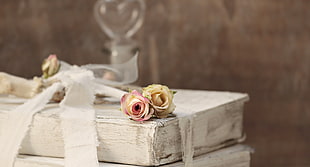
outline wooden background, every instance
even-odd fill
[[[246,92],[250,94],[251,100],[246,106],[245,121],[248,144],[256,149],[252,159],[252,167],[303,167],[310,166],[310,94],[310,0],[304,0],[168,0],[147,0],[147,11],[144,25],[134,38],[141,43],[142,54],[139,60],[140,70],[140,78],[137,84],[144,85],[155,82],[166,84],[174,88],[181,88]],[[29,77],[40,74],[40,65],[43,59],[51,53],[57,53],[60,58],[73,64],[100,63],[106,62],[107,58],[102,51],[104,43],[110,39],[101,31],[94,19],[92,10],[95,0],[54,0],[0,0],[0,70],[22,76]]]

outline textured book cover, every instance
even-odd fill
[[[97,116],[97,129],[99,142],[98,153],[98,157],[100,161],[129,164],[147,166],[158,165],[176,162],[182,160],[182,154],[185,149],[193,150],[186,153],[191,152],[195,157],[244,140],[243,127],[243,104],[249,99],[247,94],[227,92],[205,91],[181,90],[177,90],[175,97],[176,108],[173,116],[163,119],[154,119],[141,123],[130,120],[119,110],[120,106],[118,104],[104,105],[95,105]],[[24,154],[53,157],[64,157],[64,148],[62,132],[60,126],[58,103],[47,105],[43,112],[36,114],[28,134],[24,140],[19,154]],[[2,122],[5,121],[7,112],[16,107],[16,104],[2,103],[0,106],[0,127]],[[184,144],[182,137],[186,139]]]

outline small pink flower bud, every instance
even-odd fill
[[[46,59],[44,60],[41,67],[43,74],[43,78],[45,78],[45,79],[50,77],[54,75],[58,72],[60,68],[60,64],[59,60],[58,60],[56,55],[51,55]]]

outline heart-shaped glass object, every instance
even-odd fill
[[[113,39],[130,38],[134,34],[135,34],[142,24],[145,10],[145,5],[143,0],[98,0],[95,5],[95,9],[94,10],[96,19],[102,29],[109,37]]]

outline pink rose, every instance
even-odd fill
[[[57,73],[58,72],[60,68],[60,64],[59,60],[58,60],[56,55],[51,55],[46,59],[44,60],[41,67],[43,74],[43,76],[45,79],[50,77]]]
[[[130,93],[128,93],[124,95],[123,96],[121,99],[121,108],[124,113],[132,118],[133,120],[138,121],[143,121],[147,120],[151,118],[154,112],[149,106],[150,100],[142,96],[143,95],[135,90],[134,90]]]

